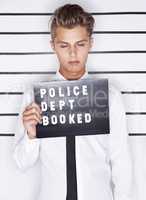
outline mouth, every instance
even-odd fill
[[[73,65],[81,63],[78,61],[69,61],[69,64]]]

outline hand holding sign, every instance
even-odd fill
[[[23,124],[25,128],[27,131],[27,133],[30,139],[32,139],[36,137],[36,125],[39,123],[41,123],[42,116],[41,115],[42,112],[40,108],[36,103],[32,102],[31,104],[26,107],[23,113]]]

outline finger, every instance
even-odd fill
[[[32,120],[36,120],[38,122],[42,121],[38,118],[36,114],[30,114],[32,115],[24,116],[23,119],[25,121]]]
[[[28,116],[34,114],[36,114],[39,119],[41,119],[42,118],[37,108],[35,107],[31,108],[29,110],[25,110],[23,113],[23,116]]]
[[[23,117],[23,121],[35,120],[39,123],[41,123],[41,119],[39,118],[38,117],[36,114],[30,114],[32,115],[28,115]]]
[[[41,114],[42,112],[42,111],[40,107],[40,105],[36,104],[38,103],[33,102],[25,108],[27,109],[25,110],[28,110],[32,108],[33,107],[37,108]]]
[[[33,120],[29,120],[29,125],[35,125],[35,126],[39,123],[37,121],[32,119]],[[27,122],[26,120],[25,122]]]

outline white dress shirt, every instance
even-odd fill
[[[109,82],[109,105],[110,127],[110,134],[76,136],[76,162],[77,180],[78,200],[131,200],[130,194],[131,184],[131,160],[129,150],[127,126],[124,107],[121,98],[121,93]],[[31,85],[29,90],[27,89],[23,96],[23,100],[17,126],[17,129],[15,139],[14,158],[19,168],[24,170],[34,165],[39,158],[41,161],[41,170],[42,176],[39,200],[66,200],[67,187],[66,180],[66,137],[62,137],[38,139],[29,139],[26,131],[24,128],[22,120],[22,113],[27,105],[29,105],[34,99]],[[58,70],[54,78],[60,80],[65,79]],[[80,78],[85,78],[89,77],[87,72]]]

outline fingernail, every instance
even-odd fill
[[[39,124],[43,123],[41,122],[43,121],[39,120]]]

